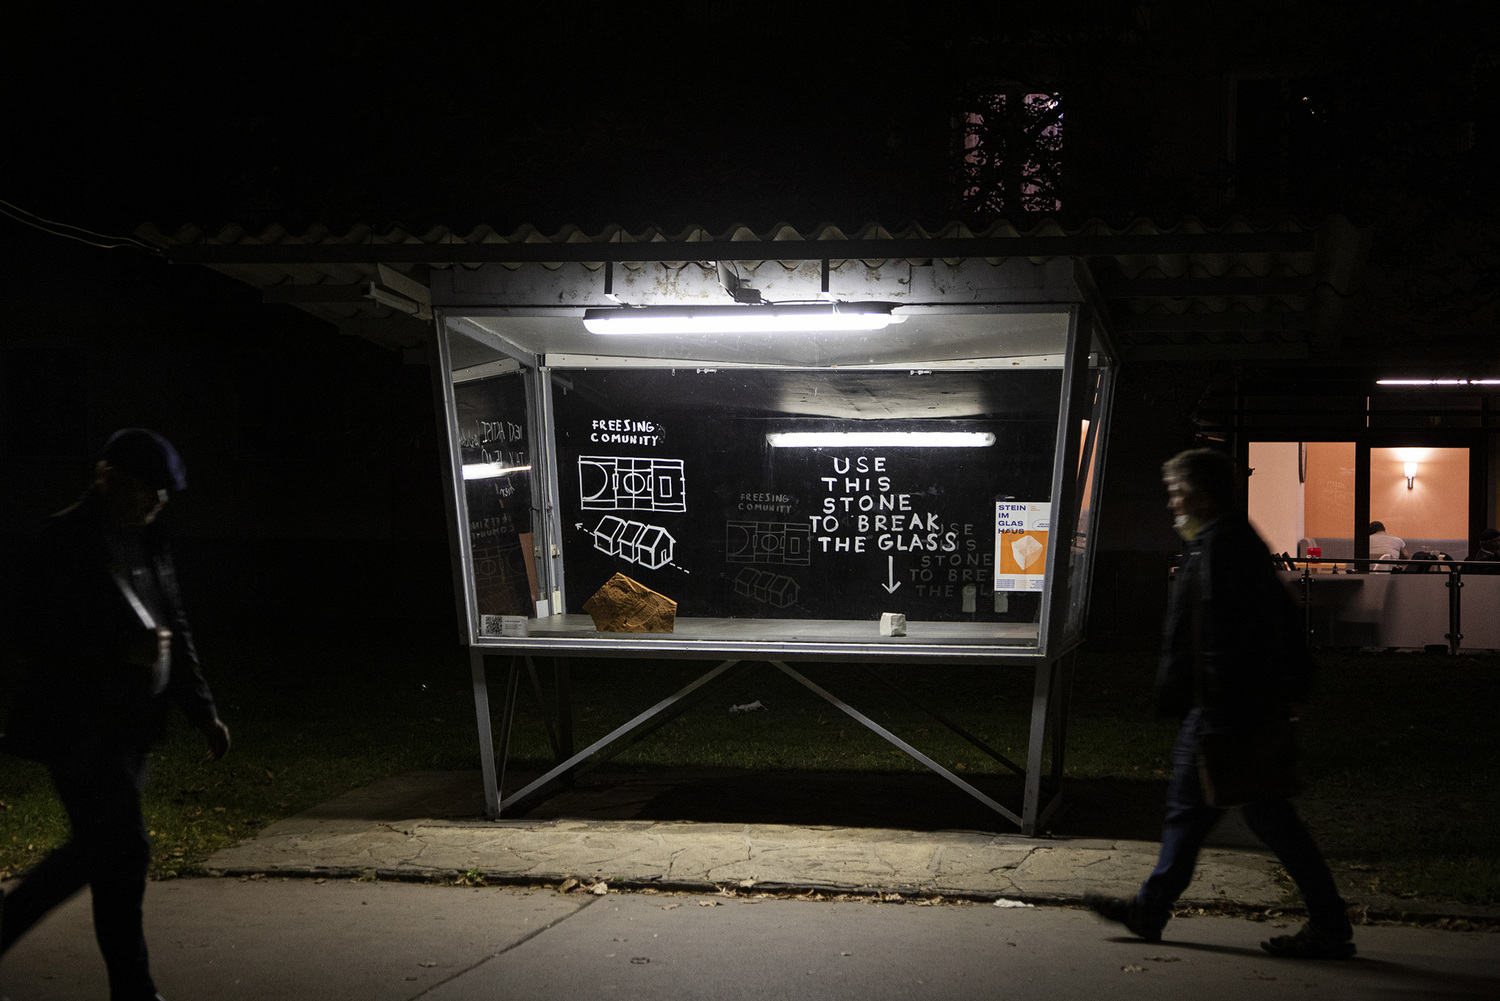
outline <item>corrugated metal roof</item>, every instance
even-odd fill
[[[1213,227],[1191,218],[1165,228],[1143,219],[1117,229],[1098,222],[1070,229],[1048,219],[1024,231],[1002,222],[978,233],[955,221],[933,231],[914,224],[896,232],[873,223],[852,234],[828,224],[805,232],[784,224],[759,232],[741,225],[716,233],[695,225],[670,233],[656,227],[633,232],[614,225],[591,234],[569,225],[549,234],[524,225],[505,235],[486,225],[463,234],[442,226],[419,232],[398,226],[380,230],[362,224],[340,234],[316,225],[297,235],[277,225],[255,234],[233,225],[211,233],[189,225],[169,235],[148,223],[136,233],[177,261],[203,264],[262,289],[268,301],[289,303],[380,341],[414,341],[421,335],[379,323],[409,314],[433,269],[583,265],[634,268],[712,261],[861,261],[989,260],[1073,258],[1085,263],[1123,354],[1140,358],[1207,357],[1284,358],[1302,356],[1331,337],[1340,301],[1350,293],[1369,235],[1335,216],[1312,228],[1292,218],[1268,226],[1237,219]]]

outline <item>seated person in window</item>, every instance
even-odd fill
[[[1481,532],[1475,545],[1464,562],[1464,571],[1471,573],[1500,574],[1500,531],[1489,527]]]
[[[1383,523],[1377,520],[1370,522],[1368,527],[1369,541],[1369,558],[1373,560],[1387,560],[1402,559],[1408,556],[1404,540],[1387,532]],[[1370,568],[1373,572],[1390,572],[1394,567],[1377,565]]]

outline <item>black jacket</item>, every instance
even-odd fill
[[[1313,666],[1306,644],[1301,611],[1276,575],[1267,547],[1244,518],[1225,514],[1209,524],[1197,541],[1187,545],[1168,609],[1158,679],[1158,708],[1163,714],[1181,716],[1196,706],[1204,707],[1209,726],[1231,728],[1268,722],[1285,713],[1288,704],[1304,702],[1312,686]]]
[[[23,556],[18,620],[14,628],[22,665],[21,687],[5,733],[5,750],[41,761],[100,742],[145,748],[163,727],[170,702],[175,701],[195,727],[208,726],[217,716],[214,701],[203,678],[182,602],[172,555],[155,524],[143,529],[143,543],[157,580],[165,625],[173,631],[170,671],[164,691],[153,693],[153,669],[129,663],[130,646],[152,633],[128,598],[128,573],[115,565],[106,538],[100,498],[92,490],[79,502],[48,519]]]

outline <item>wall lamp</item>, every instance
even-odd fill
[[[864,331],[881,329],[904,318],[893,315],[894,304],[877,302],[835,302],[794,304],[657,306],[586,309],[583,322],[589,332],[602,335],[627,334],[693,334]]]
[[[1416,474],[1418,466],[1417,462],[1406,462],[1404,465],[1404,473],[1406,480],[1408,490],[1412,490],[1414,485],[1414,478]]]

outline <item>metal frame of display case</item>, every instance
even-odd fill
[[[584,616],[557,614],[530,620],[524,636],[481,636],[472,587],[474,560],[469,548],[450,339],[457,335],[488,345],[497,355],[496,373],[515,364],[531,374],[527,405],[534,431],[532,480],[543,492],[533,503],[544,514],[535,541],[541,591],[549,611],[562,606],[563,545],[558,526],[558,458],[554,441],[551,351],[544,332],[540,350],[493,334],[484,324],[579,325],[580,306],[610,306],[632,248],[609,246],[603,274],[576,272],[571,276],[512,267],[461,287],[434,287],[435,375],[449,442],[449,525],[465,643],[469,648],[487,814],[495,819],[548,794],[697,704],[709,693],[756,663],[771,666],[880,736],[1029,835],[1038,832],[1058,806],[1073,652],[1080,638],[1093,545],[1077,548],[1078,539],[1093,540],[1098,504],[1081,513],[1079,492],[1091,476],[1097,498],[1109,415],[1113,358],[1106,334],[1073,261],[946,261],[952,292],[931,281],[924,301],[909,307],[955,317],[1066,318],[1064,350],[1040,361],[1040,367],[1061,370],[1051,478],[1052,525],[1047,544],[1047,572],[1032,644],[1007,645],[994,622],[979,642],[963,637],[975,623],[912,622],[906,637],[877,637],[873,623],[798,619],[680,620],[673,634],[598,634]],[[1024,765],[1012,761],[927,705],[918,707],[1011,771],[1024,776],[1023,802],[1012,807],[999,802],[803,673],[816,662],[1033,668],[1030,726]],[[581,750],[573,750],[568,657],[572,656],[692,659],[718,663],[683,687]],[[556,764],[539,777],[507,795],[502,790],[523,674],[542,703]],[[497,734],[489,696],[489,661],[510,657]],[[964,358],[961,345],[947,349],[958,357],[924,359],[927,364],[983,369],[1023,363],[1005,358]],[[838,248],[818,247],[800,263],[819,273],[826,295]],[[535,664],[543,656],[555,657],[554,698],[546,699]],[[798,262],[798,251],[778,244],[775,257],[785,268]],[[920,343],[910,360],[870,366],[874,369],[921,365]],[[908,262],[854,262],[861,273]],[[796,359],[771,358],[770,367],[804,368]],[[631,364],[616,355],[609,364]]]

